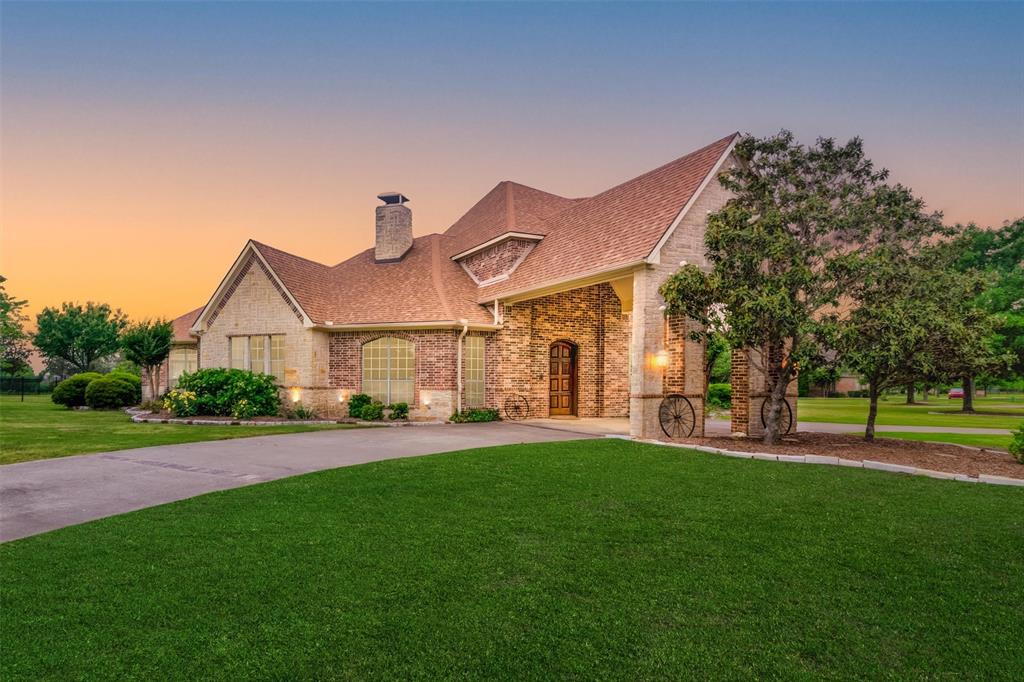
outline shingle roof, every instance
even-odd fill
[[[416,238],[409,252],[397,263],[375,263],[372,248],[331,267],[252,241],[254,246],[308,316],[318,325],[330,320],[334,325],[445,322],[462,319],[482,325],[492,322],[492,315],[478,303],[551,283],[639,262],[648,256],[737,136],[732,135],[590,198],[568,199],[509,181],[500,182],[444,233]],[[479,288],[451,256],[512,230],[545,236],[507,280]],[[200,311],[192,311],[193,321]]]
[[[191,334],[190,329],[204,308],[205,307],[199,307],[172,320],[173,337],[173,341],[178,342],[192,342],[196,341],[196,337]]]
[[[478,300],[489,300],[514,291],[519,291],[553,281],[637,262],[648,257],[676,217],[733,142],[735,135],[731,135],[665,165],[573,205],[546,221],[544,238],[528,257],[508,279],[480,289]]]

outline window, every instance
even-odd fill
[[[481,407],[485,405],[485,338],[481,336],[469,336],[465,338],[464,361],[464,376],[465,398],[467,407]]]
[[[415,348],[411,342],[399,338],[385,337],[364,344],[362,350],[362,388],[363,392],[386,404],[401,402],[414,404],[415,362]]]
[[[191,373],[196,371],[198,362],[198,354],[197,349],[181,347],[171,349],[169,357],[169,371],[170,387],[176,386],[178,379],[182,373],[187,372]]]
[[[285,335],[255,335],[251,336],[236,336],[230,337],[230,345],[231,367],[275,376],[279,382],[283,382],[285,378]]]

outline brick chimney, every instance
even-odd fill
[[[379,263],[399,262],[413,244],[411,211],[405,204],[409,199],[401,193],[395,192],[386,192],[377,196],[385,204],[376,207],[376,226],[375,261]]]

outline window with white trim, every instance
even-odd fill
[[[253,372],[269,374],[273,376],[280,382],[285,381],[285,335],[253,335],[249,336],[230,336],[230,363],[232,368],[249,370]]]
[[[414,404],[415,366],[415,348],[413,343],[406,340],[392,337],[384,337],[367,343],[362,346],[362,392],[386,404],[402,402]]]
[[[169,373],[170,387],[175,387],[181,375],[186,372],[192,373],[196,371],[198,363],[198,353],[196,348],[192,347],[177,347],[171,349],[169,356]]]
[[[464,359],[464,381],[466,406],[472,408],[485,406],[485,338],[481,336],[469,336],[465,338]]]

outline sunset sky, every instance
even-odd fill
[[[67,300],[108,302],[135,317],[174,316],[205,303],[248,237],[333,265],[372,244],[375,194],[394,189],[410,196],[416,234],[442,231],[496,183],[507,178],[573,198],[592,194],[737,130],[764,136],[786,126],[808,143],[818,136],[862,136],[871,157],[954,221],[996,224],[1024,213],[1024,4],[481,4],[167,3],[4,3],[2,11],[0,269],[12,294],[29,299],[32,313]]]

